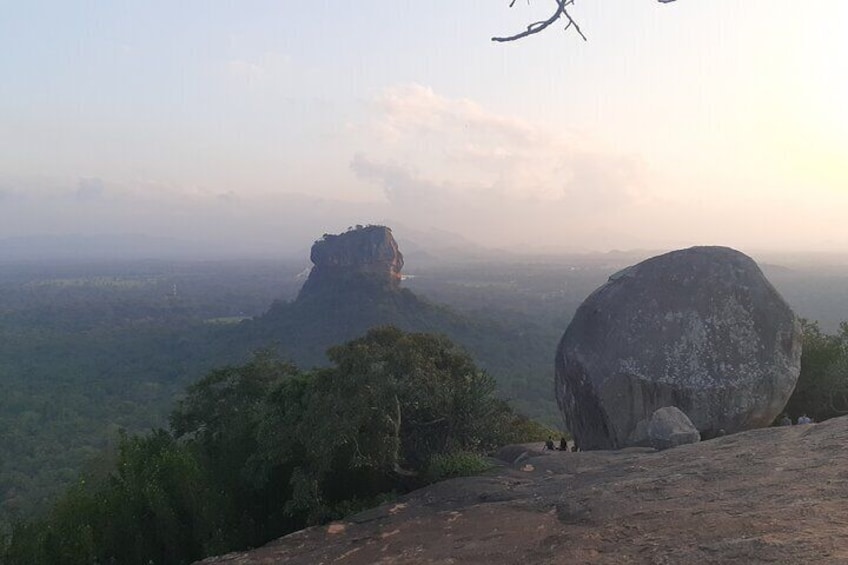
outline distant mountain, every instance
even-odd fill
[[[137,234],[65,234],[63,235],[37,235],[6,238],[0,239],[0,262],[24,262],[48,260],[53,261],[79,261],[161,259],[214,259],[230,257],[247,257],[264,255],[245,247],[239,247],[234,244],[230,247],[169,237],[160,237]]]
[[[498,380],[505,395],[528,415],[556,423],[552,387],[552,358],[559,335],[553,330],[525,324],[520,327],[509,327],[492,319],[462,316],[446,307],[430,303],[401,286],[400,273],[404,260],[390,229],[382,226],[366,226],[337,235],[326,235],[313,246],[311,254],[314,266],[297,299],[290,302],[277,302],[262,316],[242,323],[233,330],[237,333],[222,336],[227,342],[222,348],[240,343],[254,349],[272,345],[284,356],[307,368],[327,364],[326,349],[356,338],[375,326],[392,325],[407,331],[442,333],[466,348],[479,364]]]
[[[199,257],[210,254],[208,247],[198,243],[163,237],[154,237],[136,234],[94,235],[71,234],[69,235],[40,235],[0,239],[0,261],[74,260],[127,259]]]

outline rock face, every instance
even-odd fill
[[[311,260],[314,265],[306,282],[301,290],[301,296],[319,292],[323,289],[362,284],[375,285],[390,289],[396,289],[400,282],[403,257],[389,227],[371,225],[366,227],[359,226],[344,233],[336,235],[326,234],[311,247]]]
[[[715,436],[721,428],[728,433],[769,425],[781,411],[795,387],[800,368],[801,338],[799,321],[749,256],[724,247],[695,247],[654,257],[617,273],[583,302],[562,338],[556,354],[556,397],[567,426],[582,449],[605,449],[648,444],[647,427],[654,411],[665,406],[678,406],[706,439]]]
[[[661,450],[688,444],[700,442],[700,434],[686,415],[675,406],[659,408],[653,413],[648,426],[648,436],[652,447]]]
[[[499,466],[481,476],[457,478],[429,486],[372,509],[346,517],[343,521],[296,532],[257,549],[206,559],[203,564],[243,565],[340,563],[344,565],[469,563],[490,565],[528,563],[613,565],[628,564],[782,564],[817,563],[831,565],[848,563],[843,524],[848,522],[848,483],[845,479],[848,416],[813,425],[759,429],[659,452],[642,447],[613,452],[598,451],[575,453],[542,450],[542,443],[506,451],[508,462],[519,452],[529,456],[517,464]],[[521,471],[528,464],[533,471]]]

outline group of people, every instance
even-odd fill
[[[549,436],[548,440],[545,443],[544,449],[549,450],[557,450],[566,452],[569,451],[567,440],[563,437],[560,439],[558,448],[555,446],[554,441],[552,436]],[[578,448],[576,442],[575,442],[571,448],[570,452],[577,452]]]
[[[554,450],[568,452],[569,450],[568,443],[565,437],[561,437],[558,448],[554,443],[553,436],[549,436],[544,445],[544,449],[553,451]],[[797,425],[813,424],[815,421],[804,413],[797,418]],[[784,413],[780,421],[780,426],[792,426],[793,424],[791,419],[787,414]],[[570,450],[572,452],[580,451],[575,441]],[[724,430],[720,430],[718,435],[721,436],[725,435]]]
[[[797,418],[797,425],[810,424],[814,423],[813,419],[807,416],[805,412]],[[780,426],[789,426],[793,425],[790,417],[786,414],[784,414],[780,421]]]

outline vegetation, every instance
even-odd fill
[[[140,432],[165,423],[175,397],[186,385],[214,365],[237,359],[244,353],[216,347],[222,327],[205,323],[205,319],[242,313],[257,314],[280,290],[274,279],[283,278],[285,271],[252,264],[251,277],[244,281],[234,275],[235,268],[200,264],[191,267],[161,262],[105,265],[6,265],[0,273],[0,532],[9,518],[32,516],[73,482],[88,461],[103,449],[117,447],[119,429]],[[234,296],[228,282],[243,291],[244,297]]]
[[[439,454],[433,456],[430,461],[427,470],[427,476],[434,482],[452,478],[474,475],[482,473],[492,467],[491,463],[477,453],[458,452],[443,455]]]
[[[521,319],[517,316],[497,318],[491,313],[479,311],[468,314],[460,314],[449,308],[429,302],[407,289],[389,292],[369,286],[364,279],[304,296],[293,302],[277,302],[261,317],[240,327],[231,340],[253,349],[264,347],[270,342],[278,344],[282,355],[294,359],[302,366],[322,365],[327,363],[326,351],[334,345],[361,335],[373,327],[390,324],[406,331],[424,331],[446,335],[469,351],[475,360],[497,380],[501,392],[514,406],[531,417],[555,426],[559,419],[552,391],[551,359],[562,330],[551,326],[543,327]]]
[[[260,544],[295,529],[340,517],[433,480],[484,471],[488,466],[480,455],[504,442],[540,440],[547,431],[518,416],[495,394],[495,381],[477,368],[468,355],[444,337],[383,327],[329,351],[331,367],[305,372],[263,350],[246,364],[215,369],[191,387],[171,415],[171,431],[159,429],[144,436],[122,435],[113,463],[89,474],[67,492],[43,519],[15,525],[2,555],[5,563],[185,563],[208,555]]]
[[[466,303],[475,307],[464,314],[423,300],[411,292],[377,293],[354,289],[339,296],[314,297],[297,303],[280,301],[261,317],[275,298],[294,296],[301,284],[302,263],[256,262],[137,262],[6,265],[0,272],[0,493],[0,534],[12,519],[27,519],[44,511],[104,449],[117,450],[120,429],[132,434],[166,425],[175,400],[187,386],[214,367],[247,362],[252,351],[270,346],[302,367],[330,365],[326,349],[365,333],[370,327],[390,323],[406,330],[444,333],[463,346],[498,382],[498,394],[527,415],[554,425],[558,421],[551,393],[550,356],[563,326],[546,320],[534,325],[532,318],[538,311],[565,320],[582,287],[573,286],[566,306],[557,297],[532,311],[533,297],[545,291],[532,287],[519,303],[508,293],[496,295],[491,303],[476,306],[471,300],[484,293],[444,295],[456,304]],[[544,288],[562,286],[559,270],[554,273],[518,270],[527,280],[545,280]],[[460,276],[456,273],[419,279],[428,282],[426,293],[439,291],[432,283]],[[467,272],[496,279],[504,273],[474,268]]]
[[[818,421],[848,414],[848,323],[843,322],[836,334],[827,334],[822,332],[817,323],[802,319],[803,340],[800,376],[796,388],[785,409],[786,414],[795,419],[804,414]]]
[[[269,345],[302,367],[328,366],[327,348],[362,334],[373,325],[389,322],[407,331],[442,332],[469,351],[476,364],[496,380],[498,395],[521,413],[554,426],[558,421],[552,389],[552,357],[558,339],[581,300],[612,273],[639,257],[613,255],[527,260],[468,260],[418,265],[420,259],[412,252],[415,276],[403,283],[413,291],[369,296],[352,294],[298,305],[280,301],[266,315],[244,323],[222,324],[219,320],[260,316],[275,298],[293,298],[303,280],[295,277],[306,265],[273,261],[194,262],[131,262],[5,265],[0,271],[0,538],[11,520],[24,521],[43,514],[70,485],[76,485],[81,471],[88,477],[85,492],[104,474],[103,452],[116,461],[125,438],[168,424],[168,417],[184,388],[219,366],[244,367],[252,351]],[[794,418],[804,411],[818,420],[845,412],[843,371],[838,368],[846,331],[838,329],[839,320],[848,318],[845,268],[803,267],[788,269],[765,266],[770,279],[795,308],[822,323],[806,330],[802,375],[787,409]],[[520,430],[513,426],[516,438],[535,433],[540,439],[552,434],[527,421]],[[349,509],[366,502],[348,502]]]

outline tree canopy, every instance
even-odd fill
[[[848,322],[841,322],[838,333],[828,334],[822,331],[815,321],[802,320],[803,341],[802,346],[801,371],[795,390],[784,411],[793,418],[805,414],[818,421],[848,414]]]
[[[4,550],[0,545],[0,561],[11,563],[186,563],[208,555],[261,544],[301,527],[334,519],[435,480],[486,467],[481,455],[499,444],[543,439],[550,431],[519,416],[494,394],[494,380],[476,367],[468,355],[445,337],[382,327],[329,351],[332,367],[305,372],[263,350],[247,364],[217,368],[190,387],[171,415],[171,430],[156,430],[145,436],[122,436],[114,464],[98,475],[87,475],[65,494],[44,519],[16,525]]]

